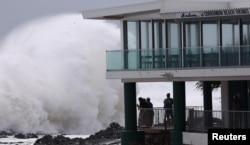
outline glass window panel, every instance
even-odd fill
[[[240,44],[239,37],[239,26],[236,20],[231,20],[229,21],[222,21],[222,46],[229,46],[238,45]]]
[[[154,53],[153,51],[154,57],[153,55],[154,68],[164,68],[165,66],[166,55],[165,51],[166,45],[165,28],[165,24],[163,20],[157,20],[159,21],[154,21]]]
[[[123,55],[124,57],[123,51],[107,51],[107,70],[123,70],[124,68],[124,64],[123,59],[124,61]]]
[[[153,49],[152,42],[152,22],[150,21],[141,21],[140,23],[141,33],[140,38],[141,36],[141,51],[140,56],[141,54],[140,59],[141,59],[140,62],[141,62],[140,66],[143,68],[148,68],[152,67],[152,47]]]
[[[250,45],[250,20],[249,19],[246,19],[242,20],[243,34],[243,38],[242,36],[243,40],[243,45]]]
[[[126,49],[137,49],[137,29],[136,22],[127,22],[127,39],[128,43],[127,41],[128,45],[127,43],[128,48]]]
[[[239,63],[239,47],[236,47],[240,44],[239,37],[239,26],[237,20],[225,20],[221,22],[222,34],[222,48],[221,61],[221,65],[224,66],[229,66],[238,65]]]
[[[139,22],[133,22],[129,21],[131,22],[127,22],[127,49],[129,49],[124,52],[124,68],[127,69],[137,69],[138,65],[138,55],[137,51],[138,41],[138,30],[137,23]]]
[[[217,22],[204,22],[203,25],[202,29],[203,33],[201,34],[203,34],[202,39],[203,37],[203,47],[210,47],[219,46],[218,31],[218,29]]]
[[[164,21],[155,21],[154,24],[154,48],[158,49],[159,48],[166,48],[165,37],[166,39],[165,34],[165,25]]]
[[[179,36],[180,34],[179,25],[178,23],[170,22],[168,24],[168,46],[169,44],[168,48],[179,48],[180,46],[180,36]]]
[[[168,38],[167,39],[168,43],[167,60],[167,67],[172,68],[176,68],[181,66],[182,59],[181,58],[180,40],[180,30],[179,23],[172,22],[168,22],[167,24],[168,30],[167,29],[168,34]]]
[[[184,63],[185,67],[195,67],[200,66],[200,50],[199,45],[200,47],[200,40],[199,23],[197,22],[191,22],[189,23],[185,23],[185,36],[184,41],[185,39],[184,59]]]
[[[153,55],[152,50],[144,49],[142,50],[141,51],[141,68],[145,69],[149,68],[153,68]]]
[[[199,35],[199,23],[186,23],[185,26],[185,35],[186,33],[185,37],[186,47],[190,48],[191,47],[198,47],[200,46],[199,39],[200,38]]]
[[[205,66],[218,66],[219,64],[219,39],[218,34],[219,34],[217,21],[212,21],[208,22],[203,22],[202,27],[202,40],[203,44],[202,51],[202,65]]]
[[[166,48],[166,32],[165,34],[166,30],[166,26],[165,22],[163,22],[159,25],[162,25],[160,26],[162,31],[162,48]]]
[[[250,45],[250,24],[248,24],[245,22],[243,22],[243,45]]]
[[[243,21],[242,19],[242,23],[243,35],[242,33],[243,37],[242,35],[243,42],[243,46],[241,48],[241,64],[244,65],[250,65],[250,45],[249,47],[250,43],[250,20],[248,19],[244,19]]]
[[[155,49],[159,48],[160,44],[161,45],[159,33],[160,33],[159,26],[159,22],[155,21],[154,24],[154,48],[157,48]]]
[[[138,67],[138,51],[136,50],[129,50],[127,54],[128,58],[128,69],[137,69]]]
[[[152,43],[152,25],[151,21],[142,21],[141,24],[141,49],[151,49],[153,48]]]

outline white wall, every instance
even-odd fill
[[[183,132],[183,144],[198,145],[208,145],[207,137],[208,137],[207,133],[195,133],[187,132]]]

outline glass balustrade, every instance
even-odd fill
[[[164,69],[176,69],[195,68],[214,67],[212,68],[221,67],[233,67],[246,66],[250,65],[250,46],[225,46],[221,47],[213,47],[191,48],[172,48],[166,49],[162,48],[156,49],[131,50],[119,50],[107,51],[106,59],[107,63],[107,70],[111,71],[114,70],[141,70]]]

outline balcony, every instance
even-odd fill
[[[227,46],[223,47],[212,47],[190,48],[180,48],[154,49],[132,50],[119,50],[107,51],[106,55],[107,67],[107,71],[116,71],[139,70],[170,70],[177,69],[210,68],[233,67],[245,67],[250,65],[250,46]]]

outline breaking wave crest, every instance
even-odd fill
[[[123,120],[122,86],[120,80],[106,80],[106,59],[105,51],[108,49],[117,49],[120,45],[120,31],[115,25],[99,20],[84,20],[80,14],[63,14],[44,18],[33,21],[22,26],[11,32],[4,40],[0,48],[0,108],[0,130],[7,130],[26,133],[56,133],[87,134],[92,133],[106,126],[112,121],[116,121],[122,124]]]

